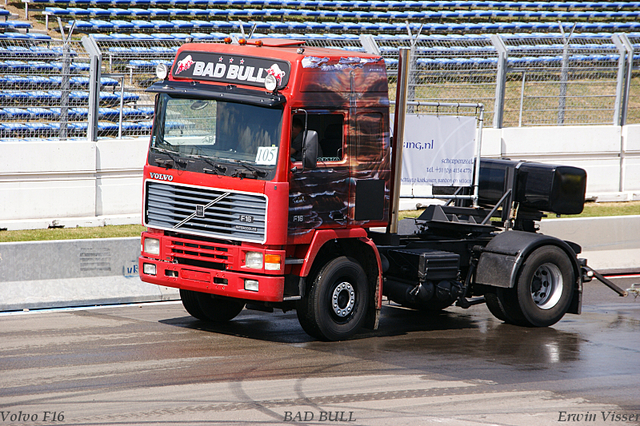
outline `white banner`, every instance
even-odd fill
[[[406,119],[403,152],[402,183],[414,185],[453,186],[471,186],[473,182],[476,134],[476,118],[472,116],[436,116],[407,114]]]

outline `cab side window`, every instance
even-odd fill
[[[319,143],[318,162],[324,162],[341,161],[345,155],[344,142],[345,144],[344,131],[344,115],[336,113],[309,113],[306,118],[307,120],[307,126],[309,130],[315,130],[318,134]],[[305,118],[304,114],[298,114],[293,117],[300,119],[304,124]]]

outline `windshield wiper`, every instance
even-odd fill
[[[234,177],[238,177],[242,178],[245,177],[251,177],[255,179],[259,177],[263,177],[267,175],[267,172],[252,165],[244,161],[236,160],[230,160],[240,165],[244,168],[236,168],[234,173],[230,176]]]
[[[167,159],[155,158],[154,161],[155,163],[162,167],[169,168],[173,168],[175,163],[176,164],[181,167],[185,167],[188,163],[186,161],[175,157],[176,152],[168,149],[162,148],[156,146],[152,148],[167,155],[171,159]]]
[[[202,160],[208,164],[213,167],[213,169],[205,168],[202,169],[204,173],[220,175],[220,174],[225,175],[226,173],[227,167],[221,165],[214,162],[208,157],[203,155],[195,154],[186,154],[190,157],[195,158]]]

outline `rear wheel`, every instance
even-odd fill
[[[343,256],[332,260],[322,267],[316,276],[307,297],[299,302],[297,313],[301,325],[308,334],[319,339],[332,341],[345,339],[350,337],[358,331],[365,320],[369,295],[369,290],[365,272],[356,260],[348,257]]]
[[[575,279],[572,264],[566,253],[557,246],[544,246],[535,250],[525,261],[516,286],[516,296],[520,309],[525,320],[530,326],[543,327],[552,325],[559,321],[566,313],[571,303]]]
[[[498,288],[493,292],[485,295],[488,308],[496,318],[509,323],[527,326],[544,327],[552,325],[559,321],[567,311],[571,302],[575,278],[571,262],[567,254],[557,246],[544,246],[535,250],[527,257],[519,274],[515,287],[511,289]]]

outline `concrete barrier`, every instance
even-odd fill
[[[128,238],[13,243],[0,243],[0,311],[4,311],[158,301],[180,299],[176,289],[144,283],[138,277],[137,261],[140,251],[140,239]],[[541,232],[578,243],[584,248],[581,257],[588,258],[588,264],[601,272],[640,271],[640,216],[567,219],[545,219],[540,224]]]
[[[125,238],[11,243],[0,243],[0,311],[95,305],[170,300],[179,298],[177,290],[141,282],[138,276],[137,258],[140,252],[140,238]]]
[[[112,223],[140,223],[142,200],[142,173],[149,137],[132,139],[109,139],[96,142],[72,141],[0,142],[0,200],[10,200],[0,204],[0,229],[22,229],[45,228],[52,225],[79,226],[94,226]],[[482,155],[489,158],[507,158],[577,166],[588,170],[587,196],[598,201],[640,200],[640,125],[621,126],[561,126],[484,129]],[[420,197],[431,194],[431,187],[402,185],[402,195]],[[413,209],[417,203],[425,203],[424,199],[404,199],[401,208]]]
[[[588,265],[597,270],[606,273],[614,273],[618,271],[635,271],[640,272],[640,215],[626,216],[587,218],[559,219],[547,219],[540,222],[540,232],[577,243],[582,246],[583,253],[579,256],[588,259]]]

